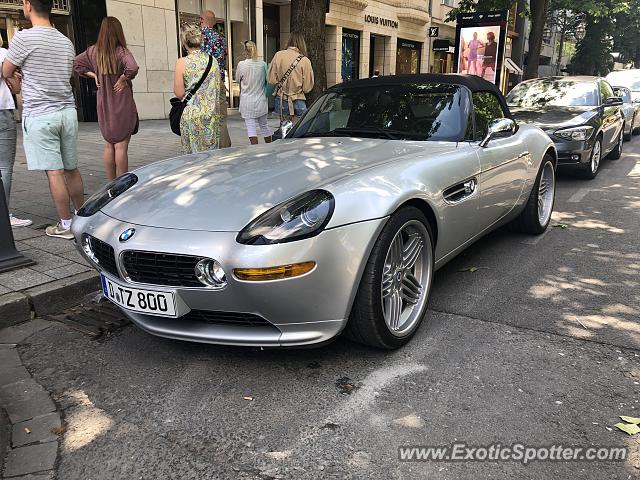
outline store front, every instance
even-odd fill
[[[398,38],[397,45],[396,74],[415,74],[420,72],[422,44],[418,42]]]
[[[255,0],[178,0],[178,19],[179,25],[191,23],[199,24],[200,14],[205,10],[211,10],[215,13],[218,22],[216,28],[227,40],[228,55],[225,70],[225,83],[229,105],[232,109],[238,106],[240,91],[238,83],[234,81],[235,70],[239,62],[244,59],[243,52],[243,42],[249,40],[256,40],[256,13]],[[277,43],[270,48],[278,48]]]
[[[360,40],[361,34],[357,31],[347,29],[343,29],[342,34],[342,58],[341,77],[343,82],[355,80],[359,78],[360,57]]]
[[[454,71],[454,57],[455,49],[453,40],[445,39],[434,39],[432,46],[433,57],[431,69],[432,73],[450,73]]]

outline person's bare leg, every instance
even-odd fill
[[[108,182],[109,181],[113,180],[116,176],[115,150],[114,145],[109,143],[105,143],[104,147],[103,156],[103,162]]]
[[[115,164],[116,176],[118,177],[127,172],[128,172],[128,147],[131,137],[128,137],[127,139],[119,143],[115,144]]]
[[[46,172],[50,190],[56,210],[60,219],[67,220],[71,219],[72,217],[69,205],[70,199],[65,180],[65,170],[50,170]]]
[[[71,198],[75,208],[77,210],[84,204],[84,187],[82,177],[78,169],[77,168],[72,170],[65,170],[64,175],[66,179],[66,187],[68,192],[67,196]]]
[[[259,144],[258,143],[258,138],[254,136],[255,137],[249,137],[250,144],[253,145]]]

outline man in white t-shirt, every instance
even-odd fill
[[[0,168],[6,201],[7,209],[9,207],[13,168],[15,160],[16,148],[16,123],[14,115],[15,103],[11,92],[18,94],[20,90],[20,85],[19,74],[13,77],[5,80],[4,78],[0,79]],[[20,219],[10,214],[10,222],[12,227],[25,226],[31,225],[32,221],[25,219]],[[7,50],[0,47],[0,66],[4,60],[7,54]]]

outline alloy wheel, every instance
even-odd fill
[[[389,330],[393,335],[402,336],[411,330],[421,318],[430,288],[433,266],[432,246],[428,232],[424,224],[416,220],[410,220],[399,229],[390,245],[386,255],[383,269],[381,290],[382,296],[382,309],[385,322]]]
[[[591,157],[591,170],[595,175],[595,173],[598,169],[600,161],[601,153],[601,148],[600,141],[598,140],[597,139],[594,145]]]
[[[549,221],[552,211],[554,202],[555,190],[555,173],[554,168],[551,162],[547,162],[544,166],[539,182],[538,199],[538,219],[541,226],[546,225]]]

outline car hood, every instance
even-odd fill
[[[137,184],[105,206],[102,211],[113,218],[133,224],[176,229],[214,231],[239,231],[254,218],[268,209],[300,193],[325,186],[342,178],[379,165],[415,155],[435,155],[456,149],[456,144],[451,142],[420,142],[354,138],[310,138],[278,141],[267,145],[232,148],[179,157],[155,163],[134,171],[139,179]]]
[[[598,107],[510,107],[510,110],[517,122],[532,124],[545,130],[546,129],[564,128],[582,125],[598,113]]]

